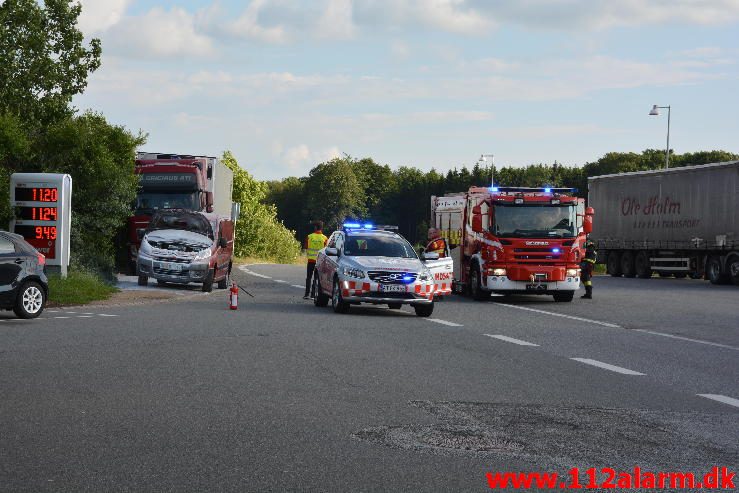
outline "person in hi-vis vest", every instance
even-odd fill
[[[312,279],[319,250],[325,247],[328,239],[322,232],[322,227],[323,225],[321,221],[317,221],[313,224],[314,232],[308,235],[305,242],[305,246],[307,254],[307,264],[306,279],[304,299],[310,299],[313,293],[311,293]]]

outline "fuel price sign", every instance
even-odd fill
[[[46,173],[16,173],[11,176],[10,192],[11,202],[15,212],[11,225],[11,231],[19,234],[47,258],[47,266],[60,266],[62,275],[66,276],[66,269],[69,263],[69,238],[71,223],[71,202],[72,180],[70,175]]]

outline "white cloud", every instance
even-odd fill
[[[319,19],[316,28],[316,37],[327,39],[350,39],[354,37],[356,33],[356,27],[353,21],[353,15],[352,0],[328,0],[327,6],[323,14]]]
[[[130,57],[134,56],[140,58],[161,58],[187,56],[203,57],[213,55],[215,51],[213,41],[210,37],[196,29],[194,15],[183,9],[175,7],[168,11],[160,7],[156,7],[141,16],[126,17],[111,28],[104,40],[114,53]]]
[[[237,37],[251,38],[270,43],[281,43],[286,42],[288,38],[285,27],[282,24],[269,27],[262,26],[259,22],[259,18],[260,10],[264,7],[267,2],[266,0],[253,0],[242,14],[234,21],[227,25],[227,31],[231,34]]]
[[[315,151],[311,150],[306,144],[301,144],[294,147],[289,148],[282,152],[281,157],[281,161],[293,172],[304,172],[319,163],[327,161],[342,155],[338,147],[334,146]]]
[[[131,0],[79,0],[82,6],[82,10],[78,22],[79,27],[82,32],[88,35],[93,35],[107,30],[119,22],[123,17],[129,5],[132,3]]]

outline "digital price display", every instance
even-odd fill
[[[23,236],[26,241],[47,257],[47,266],[60,266],[62,275],[66,275],[66,268],[69,262],[69,239],[71,224],[71,203],[72,181],[70,176],[65,174],[37,173],[14,173],[11,177],[11,204],[14,208],[14,217],[11,223],[11,231]]]
[[[39,187],[41,188],[33,187],[29,188],[21,187],[15,187],[15,201],[44,202],[58,202],[58,188]]]
[[[17,219],[37,221],[56,221],[58,218],[58,207],[16,207],[16,212],[15,216]]]

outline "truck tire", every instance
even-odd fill
[[[621,264],[621,256],[619,251],[613,251],[608,254],[607,261],[607,273],[614,277],[619,277],[622,275]]]
[[[624,277],[629,278],[635,278],[636,274],[634,255],[632,251],[627,250],[622,253],[620,261],[621,266],[621,270]]]
[[[147,286],[148,284],[148,276],[141,274],[139,274],[138,277],[138,285],[141,286]]]
[[[217,285],[219,289],[226,289],[231,286],[230,285],[230,281],[231,265],[230,263],[229,266],[225,276],[224,279],[220,280]]]
[[[709,281],[713,284],[718,285],[725,284],[729,281],[729,277],[727,272],[722,269],[721,261],[720,257],[716,256],[712,256],[708,258],[706,266],[706,274]]]
[[[204,280],[201,288],[203,292],[209,293],[213,291],[214,275],[215,269],[211,270]]]
[[[482,301],[488,299],[490,296],[490,294],[482,289],[481,284],[480,274],[479,267],[473,266],[470,272],[470,293],[473,299],[477,301]]]
[[[339,314],[347,312],[349,308],[349,304],[343,301],[343,299],[339,285],[338,278],[335,278],[333,283],[332,296],[331,298],[332,308],[334,312]]]
[[[32,319],[38,317],[43,311],[46,300],[46,293],[40,284],[34,281],[30,281],[23,284],[19,290],[13,310],[17,317],[24,319]]]
[[[647,278],[651,278],[652,272],[650,260],[649,255],[647,251],[642,250],[637,253],[635,260],[635,268],[636,276],[643,279]]]
[[[727,266],[727,270],[731,280],[733,284],[739,286],[739,256],[736,255],[729,259]]]
[[[570,302],[572,301],[574,297],[575,291],[561,291],[563,292],[558,292],[553,294],[553,295],[555,302]]]
[[[414,309],[417,316],[422,317],[428,317],[432,315],[434,308],[434,304],[433,302],[429,304],[414,305]]]
[[[322,291],[319,280],[317,272],[313,277],[312,286],[312,291],[314,296],[313,300],[316,307],[326,307],[329,301],[329,296],[325,295]]]

